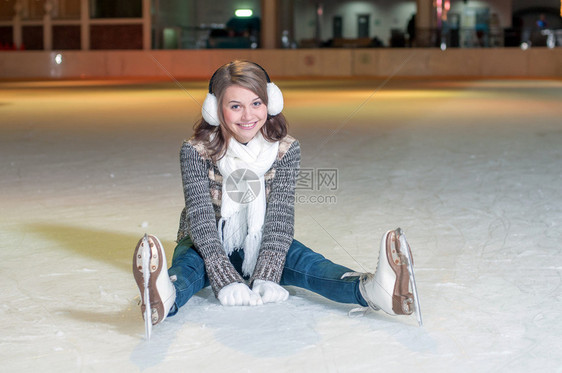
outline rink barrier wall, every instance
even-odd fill
[[[562,48],[532,48],[525,50],[514,48],[488,49],[451,49],[447,50],[410,48],[404,49],[307,49],[285,50],[213,50],[93,51],[0,51],[0,79],[21,79],[130,78],[197,79],[208,79],[218,66],[234,59],[247,59],[255,61],[266,67],[270,75],[275,78],[354,77],[525,77],[533,78],[544,77],[562,78]]]

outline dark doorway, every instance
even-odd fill
[[[342,33],[343,23],[342,16],[334,16],[333,19],[333,38],[342,38],[343,32]]]
[[[358,38],[368,38],[370,34],[369,30],[370,24],[370,15],[368,14],[364,14],[362,15],[358,15],[357,21],[358,29]]]

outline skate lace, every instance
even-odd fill
[[[361,317],[365,316],[368,312],[372,310],[377,311],[381,309],[373,303],[367,299],[364,300],[369,304],[366,307],[362,306],[351,309],[348,313],[348,317]],[[361,292],[363,295],[365,292],[363,288],[364,282],[374,277],[374,274],[370,273],[350,272],[342,274],[341,279],[348,277],[359,277],[360,283],[360,289],[363,289]]]

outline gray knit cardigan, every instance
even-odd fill
[[[225,286],[235,282],[245,283],[243,279],[230,262],[221,244],[218,233],[217,224],[221,216],[220,211],[222,192],[222,177],[216,164],[212,162],[203,143],[191,139],[183,143],[180,154],[180,159],[185,205],[180,217],[180,223],[177,237],[178,242],[187,236],[191,239],[193,246],[204,260],[206,272],[215,295]],[[278,156],[265,176],[266,210],[261,247],[255,269],[249,281],[250,286],[256,278],[279,283],[289,247],[292,243],[294,232],[294,202],[296,179],[300,165],[300,146],[297,140],[288,135],[279,142]]]

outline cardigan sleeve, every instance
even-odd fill
[[[255,279],[265,280],[279,283],[280,281],[287,253],[293,240],[294,232],[294,211],[296,179],[299,171],[300,163],[300,146],[298,141],[294,141],[282,158],[278,161],[268,200],[264,225],[264,231],[260,251],[254,272],[250,280],[251,285]]]
[[[216,222],[215,214],[210,195],[210,185],[207,165],[195,148],[187,141],[182,144],[180,155],[180,160],[183,188],[185,200],[185,214],[187,222],[189,235],[196,249],[204,260],[206,272],[215,295],[225,286],[234,282],[245,282],[230,262],[220,242]]]

